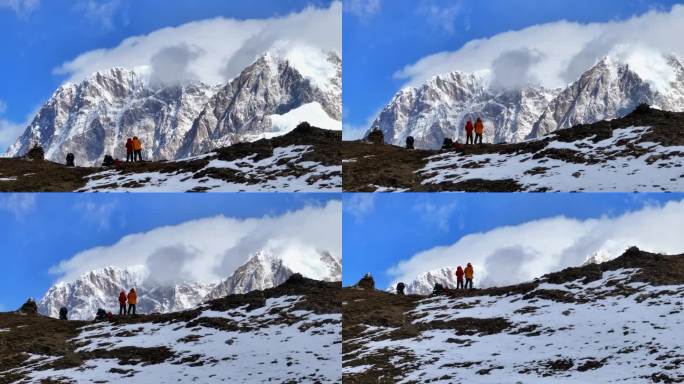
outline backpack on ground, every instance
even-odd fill
[[[404,295],[405,285],[403,282],[399,282],[396,287],[396,291],[398,295]]]
[[[413,136],[408,136],[406,139],[406,149],[412,150],[413,148],[414,150],[414,140]]]
[[[113,166],[115,163],[113,157],[110,155],[105,155],[102,164],[102,166],[107,166],[105,167]]]
[[[442,150],[451,150],[453,147],[453,140],[449,138],[444,138],[442,148]]]
[[[433,290],[433,295],[441,295],[444,291],[444,286],[439,283],[435,283]]]
[[[95,319],[99,321],[106,320],[107,320],[107,313],[104,309],[100,308],[99,308],[96,313],[96,317]]]

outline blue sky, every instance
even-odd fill
[[[0,199],[0,241],[3,245],[0,261],[3,266],[3,277],[0,281],[0,310],[13,310],[29,297],[40,298],[54,282],[55,276],[48,273],[49,268],[81,251],[97,246],[112,245],[125,235],[148,231],[158,227],[176,225],[190,220],[220,215],[238,218],[278,215],[307,206],[321,206],[327,201],[339,199],[339,195],[331,194],[151,194],[55,194],[1,194]]]
[[[203,0],[199,2],[176,0],[22,0],[12,1],[0,0],[0,49],[2,56],[0,63],[0,125],[22,124],[28,120],[28,116],[37,110],[68,77],[64,74],[55,74],[54,70],[82,53],[97,49],[114,47],[127,37],[146,34],[165,27],[178,26],[189,22],[219,17],[239,19],[268,18],[287,15],[310,6],[329,7],[331,0],[270,0],[246,1]],[[18,8],[9,6],[13,3],[24,5]]]
[[[407,260],[419,252],[456,243],[465,235],[488,231],[505,226],[514,226],[547,218],[558,216],[584,221],[605,215],[609,218],[616,218],[630,211],[638,211],[647,207],[660,207],[664,202],[684,200],[684,194],[620,194],[600,193],[562,194],[521,194],[475,193],[463,194],[441,193],[407,193],[403,194],[344,194],[343,201],[343,285],[354,284],[365,272],[371,272],[376,280],[376,285],[384,289],[394,278],[386,272],[401,260]],[[603,226],[616,228],[625,226],[632,230],[638,230],[647,235],[647,222],[615,221],[609,219]],[[673,231],[672,237],[681,238],[681,227],[661,230],[660,240],[666,242],[666,231]],[[574,235],[569,231],[560,235],[567,239]],[[457,262],[457,253],[446,256]],[[674,247],[684,253],[684,244]],[[622,239],[626,236],[621,233],[613,237]],[[540,239],[527,239],[530,245]],[[660,224],[667,228],[665,219]],[[587,223],[581,223],[576,226],[581,227]],[[552,234],[546,234],[548,241]],[[508,244],[499,244],[504,248]],[[669,217],[676,216],[672,212]]]
[[[359,130],[368,126],[367,121],[381,109],[407,80],[394,78],[395,73],[429,55],[444,51],[455,51],[471,40],[491,37],[500,33],[564,19],[581,23],[601,22],[623,20],[650,10],[667,10],[681,1],[645,0],[604,1],[588,0],[558,0],[550,1],[528,0],[445,0],[351,0],[345,4],[343,39],[344,61],[344,83],[343,102],[347,127]]]

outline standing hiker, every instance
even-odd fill
[[[463,281],[464,276],[464,272],[461,266],[459,265],[456,270],[455,274],[457,278],[457,289],[463,289],[464,287],[464,279]]]
[[[136,136],[134,136],[132,140],[134,152],[134,157],[135,161],[141,161],[142,163],[142,157],[141,153],[142,149],[142,145],[140,139]]]
[[[132,288],[128,294],[127,298],[128,300],[128,312],[127,312],[130,316],[131,312],[134,316],[136,314],[137,294],[135,288]]]
[[[118,298],[120,306],[119,313],[119,315],[125,315],[127,311],[126,312],[126,307],[127,297],[125,291],[122,289],[119,295],[119,298]]]
[[[65,307],[61,307],[59,311],[59,319],[62,320],[68,320],[68,309]]]
[[[474,129],[473,124],[470,118],[469,118],[465,126],[466,136],[466,145],[470,143],[471,144],[473,144],[473,131]]]
[[[466,281],[465,284],[465,288],[468,289],[468,288],[472,290],[473,288],[473,279],[474,271],[472,266],[469,262],[466,267],[464,272]]]
[[[404,295],[405,285],[403,282],[399,282],[396,287],[396,291],[398,295]]]
[[[479,144],[482,144],[484,128],[484,125],[482,119],[478,117],[475,124],[475,144],[477,144],[479,138]]]
[[[125,145],[127,157],[126,158],[126,162],[133,162],[134,160],[134,149],[133,140],[130,138],[128,138]]]

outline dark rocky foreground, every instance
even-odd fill
[[[67,167],[62,164],[25,158],[0,158],[0,192],[56,192],[85,190],[92,191],[124,190],[135,191],[155,183],[159,190],[164,190],[164,184],[153,179],[150,174],[158,175],[162,180],[180,176],[180,181],[191,185],[186,191],[202,192],[211,190],[212,183],[228,183],[247,188],[278,178],[295,178],[314,189],[339,189],[339,171],[330,171],[323,173],[312,172],[310,164],[316,163],[322,167],[338,167],[342,164],[340,150],[341,132],[326,130],[302,124],[288,134],[270,139],[264,139],[253,142],[240,143],[213,151],[206,155],[185,160],[132,163],[124,163],[119,167]],[[274,156],[274,149],[308,145],[308,150],[296,158],[274,158],[274,164],[260,164],[247,171],[209,165],[212,160],[227,162],[245,159],[244,163],[254,164]]]
[[[443,295],[429,297],[416,295],[401,296],[358,285],[342,289],[343,315],[343,382],[348,383],[483,383],[506,382],[514,383],[595,382],[640,382],[671,383],[684,382],[684,355],[681,350],[682,343],[671,338],[684,324],[684,255],[662,255],[645,252],[633,247],[612,261],[563,270],[523,284],[468,291],[447,289]]]
[[[257,339],[263,337],[261,348],[271,348],[270,364],[282,364],[290,376],[299,378],[288,382],[335,382],[320,371],[336,372],[329,366],[340,362],[329,361],[322,349],[330,349],[330,345],[316,345],[315,335],[332,332],[341,310],[340,283],[317,281],[295,275],[278,287],[213,300],[194,310],[164,314],[152,314],[117,318],[106,322],[84,321],[62,321],[24,310],[0,314],[0,383],[75,383],[74,372],[93,370],[92,382],[104,383],[122,381],[97,378],[95,366],[103,359],[111,359],[116,362],[108,371],[98,373],[134,383],[140,374],[159,366],[176,367],[186,375],[177,380],[202,381],[201,374],[186,374],[194,369],[214,370],[219,373],[210,376],[213,382],[230,382],[235,376],[232,368],[221,369],[221,364],[241,364],[247,366],[259,357],[238,355],[240,334]],[[305,345],[308,337],[312,340],[307,352],[290,350],[276,340],[269,341],[267,334],[277,335],[282,326],[297,328]],[[196,349],[211,342],[220,344],[228,357],[198,353]],[[177,340],[152,340],[152,333],[164,330],[185,335]],[[301,361],[300,353],[314,353],[322,366],[313,369]],[[155,346],[119,345],[132,338],[137,338]],[[50,372],[50,379],[31,379],[32,373]],[[268,306],[269,299],[285,299],[282,304]],[[178,382],[167,377],[158,382]],[[262,373],[253,372],[255,381]],[[195,348],[195,353],[189,353],[186,349]],[[265,310],[263,314],[249,315]],[[288,376],[283,370],[282,377]],[[279,368],[271,366],[277,372]]]
[[[553,189],[542,182],[538,183],[524,180],[529,176],[540,176],[551,175],[556,167],[549,164],[555,161],[577,167],[577,171],[570,172],[569,176],[579,179],[579,187],[572,190],[592,191],[592,181],[587,180],[586,187],[582,187],[583,168],[599,168],[612,169],[622,167],[617,161],[634,159],[641,160],[655,172],[674,167],[681,171],[666,179],[668,185],[641,185],[639,175],[635,174],[629,188],[617,187],[621,192],[644,189],[678,191],[684,189],[684,171],[681,164],[684,160],[684,150],[678,148],[684,146],[684,114],[653,109],[643,104],[624,118],[582,125],[557,131],[540,139],[511,144],[491,144],[463,146],[460,150],[443,151],[429,150],[408,150],[394,145],[373,143],[366,141],[342,141],[343,175],[343,190],[353,192],[394,191],[445,191],[490,192],[543,191]],[[649,127],[644,134],[628,139],[613,136],[616,131],[630,127]],[[485,178],[467,175],[472,171],[501,168],[497,175]],[[656,148],[646,148],[650,143],[666,148],[674,148],[669,152],[656,152]],[[616,140],[607,147],[598,149],[591,146],[612,139]],[[564,144],[577,143],[576,149],[563,148]],[[515,170],[519,164],[512,163],[523,162],[522,171]],[[443,173],[445,177],[436,177]]]

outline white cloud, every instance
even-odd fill
[[[8,8],[12,10],[20,17],[25,17],[35,10],[40,6],[40,0],[0,0],[0,8]]]
[[[511,52],[522,51],[533,52],[535,56],[533,60],[513,60],[514,64],[519,66],[517,70],[545,86],[553,88],[566,85],[571,82],[603,56],[610,55],[627,56],[628,62],[637,64],[645,57],[653,57],[652,52],[671,53],[684,57],[684,47],[679,36],[684,36],[684,5],[675,5],[668,11],[653,10],[636,17],[621,21],[585,24],[563,21],[531,26],[521,30],[504,32],[491,37],[471,41],[456,51],[435,53],[407,66],[395,74],[397,78],[406,80],[406,85],[419,85],[436,75],[458,70],[468,72],[484,70],[493,70],[495,62],[511,58]]]
[[[8,212],[14,215],[19,220],[23,219],[28,214],[35,210],[36,204],[36,199],[34,194],[26,193],[12,193],[8,194],[3,194],[0,197],[0,210]]]
[[[75,3],[73,7],[74,9],[83,13],[85,17],[94,23],[100,25],[103,29],[110,30],[114,28],[114,19],[115,13],[121,4],[120,0],[99,1],[93,0],[80,0]]]
[[[69,281],[88,271],[108,266],[128,267],[142,265],[150,274],[150,278],[160,281],[186,281],[215,282],[228,276],[258,250],[268,248],[285,257],[287,265],[296,265],[303,269],[316,257],[318,250],[327,250],[341,259],[341,201],[332,201],[323,206],[310,206],[278,216],[267,216],[260,218],[239,219],[221,216],[200,219],[154,229],[147,232],[128,235],[113,244],[85,250],[51,268],[50,272],[58,275],[61,281]],[[302,273],[314,273],[316,270],[303,270]]]
[[[423,1],[419,7],[419,13],[426,18],[428,22],[432,24],[437,29],[446,32],[450,34],[454,33],[457,20],[456,19],[463,12],[464,8],[462,1],[458,0],[450,2],[448,6],[439,5],[430,1]],[[466,29],[468,28],[466,22]]]
[[[110,200],[105,203],[97,203],[90,201],[81,201],[74,206],[75,210],[81,213],[82,219],[95,225],[102,230],[108,230],[111,226],[111,220],[114,212],[118,205],[118,200]]]
[[[368,21],[376,14],[380,11],[381,7],[381,0],[344,0],[344,8],[345,12],[349,13],[354,15],[363,21]]]
[[[419,199],[413,208],[419,214],[422,221],[428,224],[436,226],[440,230],[445,231],[449,230],[449,220],[458,207],[456,203],[452,202],[445,204],[438,204],[431,202],[428,200]]]
[[[580,265],[596,251],[616,258],[629,247],[634,245],[646,251],[670,254],[684,253],[684,238],[681,233],[684,226],[684,200],[677,202],[670,202],[664,205],[652,205],[614,217],[604,217],[582,220],[559,217],[546,218],[517,225],[497,228],[483,233],[475,233],[462,237],[452,245],[433,248],[419,253],[391,268],[388,272],[398,281],[410,281],[420,273],[444,267],[453,267],[471,262],[475,268],[477,284],[481,286],[502,285],[523,282],[563,268]]]
[[[343,124],[343,140],[348,141],[357,140],[362,139],[365,135],[366,131],[368,130],[372,123],[368,124],[363,124],[359,126],[348,124]]]
[[[212,84],[222,83],[235,76],[259,55],[275,46],[282,46],[284,42],[312,47],[341,53],[341,2],[331,3],[329,8],[324,9],[309,7],[299,12],[280,17],[244,20],[217,18],[191,22],[175,27],[162,28],[146,35],[129,37],[113,48],[95,50],[84,53],[55,69],[55,73],[67,75],[70,81],[82,80],[95,72],[118,66],[144,71],[149,70],[155,57],[158,71],[159,65],[168,64],[169,50],[175,47],[182,47],[192,54],[183,56],[187,61],[178,73],[178,80],[184,80],[187,76]],[[174,69],[165,72],[178,71],[178,64],[174,64]]]
[[[344,200],[344,211],[354,217],[357,222],[360,221],[374,210],[375,204],[375,194],[371,193],[356,193],[352,194],[346,194]]]

